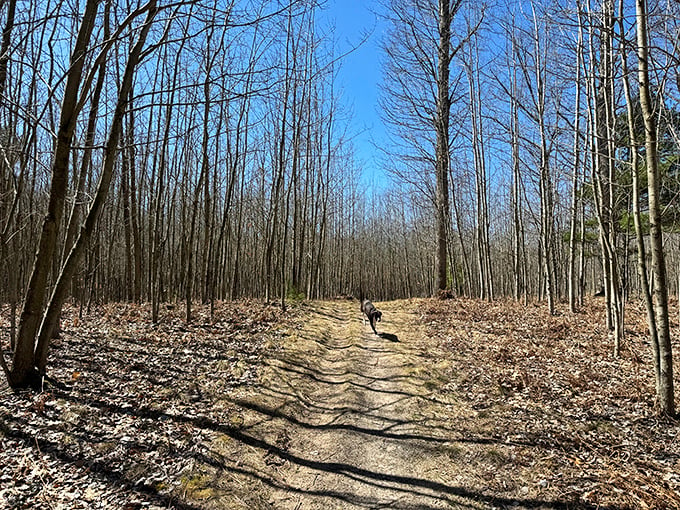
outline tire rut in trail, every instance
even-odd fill
[[[223,458],[240,456],[224,482],[241,484],[252,508],[301,509],[398,508],[402,509],[481,508],[472,495],[448,480],[446,467],[459,452],[449,423],[450,405],[438,391],[442,383],[436,365],[424,352],[424,338],[406,302],[383,303],[384,322],[377,325],[381,336],[374,335],[368,324],[362,325],[358,302],[337,302],[312,303],[306,311],[301,329],[284,339],[282,346],[268,362],[259,386],[236,401],[244,410],[238,439],[250,445],[249,449],[223,451]],[[227,504],[229,496],[224,494],[222,508],[238,508]]]

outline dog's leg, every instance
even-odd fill
[[[375,316],[373,315],[371,315],[370,319],[370,323],[371,327],[373,330],[374,334],[378,335],[377,331],[375,327]]]

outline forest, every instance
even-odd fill
[[[534,0],[496,3],[461,0],[382,0],[371,3],[376,27],[343,50],[332,20],[330,0],[0,0],[0,365],[0,437],[8,467],[0,473],[0,502],[10,508],[90,508],[101,495],[111,508],[249,508],[329,508],[327,498],[344,508],[372,508],[404,500],[400,508],[478,507],[563,508],[680,508],[674,361],[680,316],[680,4],[673,0]],[[473,482],[466,473],[440,472],[437,479],[396,472],[403,459],[362,468],[351,459],[323,461],[294,453],[295,437],[316,452],[304,430],[330,431],[337,418],[346,430],[364,434],[336,449],[365,448],[372,459],[387,455],[363,435],[386,441],[417,441],[398,451],[432,452],[416,475],[457,457],[481,456],[486,474]],[[371,187],[372,170],[357,150],[351,98],[338,79],[346,57],[370,39],[378,41],[382,77],[376,114],[388,133],[373,146],[383,181]],[[548,401],[601,409],[596,418],[566,413],[557,429],[523,430],[503,405],[516,398],[527,422],[552,413]],[[116,455],[113,468],[104,461],[119,442],[129,455],[158,455],[157,437],[178,438],[184,434],[212,452],[169,438],[160,475]],[[281,484],[275,472],[293,466],[362,481],[361,488],[345,480],[312,491],[312,474]],[[480,450],[464,454],[446,423],[473,416],[480,428],[470,432]],[[515,466],[516,459],[541,458],[504,477],[532,476],[493,486],[494,454]],[[385,313],[379,333],[360,328],[360,299],[369,298]],[[249,429],[257,414],[302,427],[297,438],[280,428]],[[142,444],[130,427],[143,421],[168,427]],[[515,434],[504,437],[485,418],[487,403]],[[95,422],[113,411],[120,420],[97,442]],[[338,415],[308,416],[308,405],[328,400]],[[71,473],[82,491],[66,494],[55,471]],[[372,423],[372,411],[404,404],[404,420],[389,414]],[[610,418],[617,434],[600,424],[609,407],[597,399],[620,399]],[[628,454],[647,463],[626,465],[624,431],[637,438]],[[226,492],[226,472],[239,473],[240,492]],[[362,408],[355,421],[343,422],[341,408]],[[486,376],[460,361],[485,360]],[[234,442],[263,451],[256,460]],[[353,387],[334,400],[334,383]],[[387,398],[393,394],[411,395],[407,404]],[[10,457],[12,447],[22,452],[23,465]],[[224,458],[242,455],[245,467]],[[565,456],[570,448],[594,454]],[[536,461],[551,474],[536,475]],[[577,420],[596,425],[582,430]]]

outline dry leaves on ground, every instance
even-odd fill
[[[251,390],[263,362],[297,324],[297,309],[284,316],[277,308],[253,300],[221,305],[213,323],[201,307],[193,324],[185,325],[181,306],[166,311],[159,325],[149,324],[150,311],[146,306],[110,305],[80,317],[77,310],[65,311],[62,336],[52,346],[49,382],[43,392],[12,393],[4,387],[0,396],[0,507],[51,509],[106,508],[199,508],[217,481],[200,469],[215,461],[210,449],[229,430],[238,431],[244,417],[233,397]],[[551,318],[543,305],[454,299],[404,302],[404,306],[417,309],[430,337],[422,340],[424,360],[449,369],[441,391],[460,402],[452,410],[466,409],[465,415],[446,417],[457,434],[486,446],[470,458],[452,460],[457,486],[479,488],[489,501],[511,495],[548,491],[553,501],[569,502],[569,508],[656,509],[680,508],[680,447],[678,422],[658,418],[653,405],[653,375],[643,310],[628,308],[626,339],[621,357],[613,358],[601,301],[593,301],[576,315],[562,307]]]
[[[485,302],[476,300],[430,301],[425,304],[421,320],[427,324],[429,334],[452,361],[447,392],[457,395],[476,411],[476,416],[462,433],[485,435],[494,440],[516,445],[513,462],[497,467],[512,481],[520,466],[533,471],[536,485],[555,487],[565,500],[577,494],[583,503],[598,508],[680,508],[680,428],[676,421],[659,418],[654,407],[654,377],[643,309],[628,307],[626,336],[622,356],[612,357],[613,345],[605,327],[603,301],[593,300],[577,314],[571,314],[564,305],[551,317],[540,303],[523,306],[509,301]],[[677,366],[679,344],[674,345]]]
[[[0,507],[16,508],[74,509],[83,508],[193,508],[182,501],[182,495],[197,489],[192,465],[205,457],[205,445],[210,443],[211,429],[199,426],[204,420],[238,423],[239,411],[222,397],[254,382],[264,353],[285,330],[286,325],[278,308],[251,300],[221,305],[210,323],[207,310],[199,307],[193,324],[185,325],[182,307],[167,309],[159,325],[149,324],[150,310],[145,306],[110,304],[80,318],[74,309],[64,311],[61,338],[54,341],[51,350],[50,380],[42,392],[12,393],[4,386],[0,399]]]

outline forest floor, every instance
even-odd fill
[[[254,300],[221,305],[212,322],[201,308],[192,324],[183,323],[181,307],[165,310],[161,324],[150,325],[148,308],[113,304],[79,317],[77,309],[65,311],[61,338],[53,342],[50,377],[42,392],[15,393],[0,385],[0,508],[81,509],[358,509],[515,508],[560,509],[680,509],[680,424],[657,416],[653,403],[653,378],[642,310],[628,309],[626,339],[621,356],[615,359],[603,322],[603,303],[594,299],[583,312],[571,314],[563,307],[551,318],[543,305],[457,300],[444,301],[422,299],[377,303],[384,316],[377,336],[362,322],[357,301],[342,300],[297,304],[286,313]],[[0,333],[7,339],[5,317],[0,315]]]

